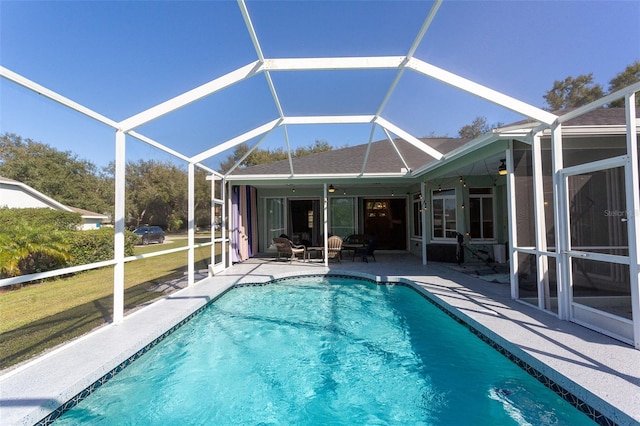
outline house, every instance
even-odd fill
[[[81,216],[81,222],[80,229],[84,230],[99,229],[103,224],[108,222],[109,217],[106,215],[64,205],[29,186],[21,182],[3,177],[0,177],[0,208],[48,208],[56,210],[79,213]]]
[[[558,113],[562,120],[560,135],[540,126],[539,122],[528,120],[505,126],[471,141],[452,138],[421,138],[421,142],[444,154],[439,162],[403,139],[384,140],[283,161],[235,170],[226,177],[234,192],[249,197],[243,204],[256,206],[252,215],[232,216],[231,225],[257,230],[243,239],[232,241],[232,250],[248,243],[254,251],[270,252],[272,239],[284,233],[295,242],[321,246],[325,233],[345,237],[352,234],[376,235],[381,250],[409,252],[428,260],[455,262],[459,241],[463,242],[464,261],[488,264],[503,263],[509,272],[512,297],[563,319],[573,321],[631,344],[639,341],[638,277],[634,263],[629,226],[633,210],[627,201],[634,197],[634,175],[625,108],[599,108],[574,116],[570,110]],[[636,119],[635,134],[640,130]]]
[[[466,261],[507,261],[512,298],[565,320],[598,330],[640,349],[640,213],[637,100],[639,81],[571,111],[550,112],[429,63],[415,54],[442,2],[435,2],[407,54],[389,56],[265,58],[244,2],[238,1],[257,55],[254,60],[181,94],[117,122],[8,69],[0,67],[1,77],[104,124],[114,130],[114,229],[114,322],[124,318],[124,245],[126,193],[127,138],[133,138],[187,163],[189,194],[195,191],[196,169],[207,172],[213,184],[211,196],[212,224],[222,223],[220,232],[212,235],[213,256],[210,271],[216,273],[257,252],[271,250],[272,238],[285,232],[296,241],[326,246],[328,234],[365,233],[379,238],[379,249],[415,253],[425,266],[429,260],[461,260],[460,249]],[[414,77],[447,87],[516,114],[526,120],[506,126],[467,142],[451,138],[418,138],[384,107],[407,75]],[[166,145],[138,132],[146,125],[236,85],[250,86],[249,79],[273,95],[273,112],[226,140],[220,135],[203,144],[185,145],[186,137],[168,138]],[[361,109],[348,108],[339,114],[289,115],[299,109],[284,106],[271,74],[318,72],[371,72],[397,73],[381,103]],[[344,125],[371,125],[371,136],[383,132],[388,139],[307,158],[292,158],[287,126]],[[252,144],[246,156],[277,129],[281,130],[289,161],[251,169],[239,169],[237,163],[224,175],[212,169],[217,156],[244,143]],[[428,121],[456,112],[457,99],[436,114],[421,109],[437,98],[426,96],[404,100]],[[187,223],[190,257],[195,249],[195,198],[189,195]],[[195,282],[195,264],[188,260],[189,285]],[[624,101],[625,109],[605,108],[614,101]],[[354,96],[349,90],[343,90],[342,98]],[[246,111],[252,108],[252,99],[247,97]]]

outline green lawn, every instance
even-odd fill
[[[37,284],[28,285],[20,289],[8,291],[0,295],[0,369],[28,359],[45,350],[81,335],[101,325],[111,321],[113,302],[113,268],[109,267],[80,273],[75,276]],[[184,273],[187,269],[187,252],[183,251],[125,263],[125,309],[129,310],[149,301],[162,297],[163,293],[151,290],[155,285],[177,278],[184,277]],[[136,246],[136,254],[140,254],[186,246],[186,239],[176,239],[161,245]],[[209,262],[211,247],[204,247],[196,250],[196,269],[205,269]]]

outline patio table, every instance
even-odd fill
[[[359,248],[366,247],[367,244],[365,243],[347,243],[342,245],[342,251],[350,251],[355,253],[355,250]]]
[[[324,247],[318,246],[310,246],[306,248],[305,257],[306,255],[306,260],[311,260],[311,253],[315,253],[314,258],[318,259],[317,258],[317,252],[321,253],[321,257],[324,258]]]

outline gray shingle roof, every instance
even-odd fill
[[[569,126],[617,126],[615,125],[623,126],[626,124],[625,117],[625,108],[600,108],[567,121],[564,125]],[[640,119],[640,108],[636,108],[636,117]]]
[[[299,175],[357,173],[361,172],[367,148],[367,143],[361,145],[338,149],[297,158],[292,158],[294,173]],[[365,173],[400,173],[404,165],[391,145],[386,139],[372,143],[366,167]],[[625,126],[625,108],[600,108],[567,121],[563,126]],[[435,161],[432,157],[402,139],[393,139],[411,171]],[[287,175],[291,173],[288,160],[235,169],[231,176],[247,175]],[[444,154],[465,144],[469,140],[457,138],[420,138],[421,141]],[[521,125],[525,128],[536,123],[532,120],[524,120],[504,126],[508,127]],[[569,110],[554,112],[558,115],[566,114]],[[640,107],[636,112],[640,119]]]
[[[368,144],[364,144],[351,147],[336,149],[326,152],[309,155],[292,159],[295,174],[326,174],[361,173]],[[387,139],[372,143],[367,162],[365,173],[400,173],[405,166]],[[415,169],[434,160],[431,156],[405,141],[401,139],[395,139],[396,146],[410,169]],[[290,174],[288,159],[271,163],[236,169],[231,175],[235,176],[239,175]],[[457,138],[424,138],[420,140],[442,153],[446,153],[462,145],[469,140]]]
[[[569,120],[562,125],[567,126],[572,126],[576,127],[581,126],[625,126],[625,108],[599,108]],[[529,119],[512,123],[504,126],[505,127],[510,127],[520,125],[533,125],[538,122]],[[559,116],[569,113],[573,109],[569,109],[565,110],[555,111],[553,113]],[[636,108],[636,117],[640,119],[640,108]]]

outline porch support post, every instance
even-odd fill
[[[425,208],[427,200],[427,186],[426,182],[421,182],[421,203],[420,208],[421,216],[422,238],[422,261],[423,265],[427,265],[427,236],[426,238],[427,230],[427,213]]]
[[[323,240],[324,252],[323,250],[324,256],[324,261],[325,267],[328,267],[328,198],[327,185],[325,182],[323,185],[323,216],[324,214],[323,221],[323,234],[324,232]]]
[[[227,212],[231,212],[231,200],[227,198],[227,194],[231,194],[230,187],[230,183],[229,185],[223,177],[220,186],[220,199],[222,200],[221,209],[221,216],[220,231],[221,235],[220,239],[222,268],[225,269],[232,265],[231,256],[231,250],[227,250],[227,238],[230,229],[228,219],[230,220],[231,215],[227,216]],[[215,244],[213,248],[212,261],[215,265]],[[257,215],[257,212],[252,213]],[[211,232],[214,232],[213,227]]]
[[[215,202],[214,203],[215,195],[215,188],[216,176],[213,174],[207,176],[207,180],[211,181],[210,200],[210,221],[209,223],[211,232],[210,239],[211,244],[210,253],[210,262],[208,266],[208,277],[212,277],[215,263]]]
[[[194,247],[195,241],[195,193],[194,189],[195,177],[195,165],[191,161],[188,165],[188,248],[188,258],[187,262],[188,286],[193,285],[195,280],[195,251]]]
[[[118,323],[123,320],[124,312],[124,283],[125,231],[125,187],[126,177],[125,173],[126,165],[126,156],[125,133],[119,130],[117,130],[115,140],[115,174],[114,178],[115,190],[114,235],[114,258],[115,262],[114,269],[113,314],[113,322]]]
[[[638,190],[640,186],[637,131],[636,106],[636,94],[632,93],[626,96],[626,106],[627,146],[628,160],[625,168],[626,180],[627,217],[629,246],[631,298],[633,325],[633,339],[635,348],[640,350],[640,251],[638,246],[640,239],[640,194]]]
[[[569,246],[569,222],[567,206],[567,198],[566,189],[562,173],[563,165],[563,151],[562,128],[562,124],[555,124],[551,129],[552,157],[553,179],[554,211],[556,251],[557,255],[556,260],[558,301],[558,315],[560,319],[568,320],[570,316],[570,281],[571,277],[570,264],[570,258],[568,254]]]
[[[511,292],[511,298],[516,300],[519,296],[518,287],[518,264],[517,253],[515,249],[517,246],[517,236],[516,209],[515,184],[515,176],[513,170],[512,149],[513,141],[510,141],[509,146],[505,153],[507,172],[506,181],[507,185],[507,199],[508,223],[508,230],[510,245],[510,253],[509,253],[511,277],[510,276]]]
[[[536,257],[537,275],[538,299],[538,307],[542,309],[551,310],[548,268],[548,256],[540,253],[547,252],[546,229],[546,225],[544,203],[544,187],[542,165],[542,158],[541,137],[540,133],[533,134],[532,143],[533,179],[535,230]]]

